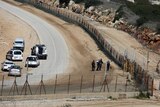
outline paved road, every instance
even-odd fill
[[[30,13],[16,7],[8,4],[4,2],[0,1],[0,8],[1,8],[7,11],[21,19],[27,23],[32,27],[34,28],[34,29],[37,33],[40,39],[40,42],[46,45],[47,46],[48,54],[48,59],[41,62],[40,66],[29,72],[33,74],[30,76],[29,77],[29,81],[32,81],[32,85],[34,80],[34,83],[40,83],[40,75],[44,74],[44,80],[47,80],[53,78],[54,75],[53,74],[63,73],[66,68],[67,68],[68,62],[68,48],[61,34],[55,28],[38,17]],[[25,76],[20,77],[22,78],[18,78],[18,84],[23,84],[25,79]],[[5,84],[10,84],[10,82],[14,83],[13,82],[13,80],[11,81],[6,81],[5,80]]]

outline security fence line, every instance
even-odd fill
[[[26,75],[26,79],[23,84],[19,84],[17,80],[17,79],[21,77],[11,77],[10,79],[14,80],[13,81],[12,83],[8,83],[7,85],[8,76],[4,76],[3,74],[2,82],[0,86],[0,96],[6,96],[25,95],[32,95],[51,94],[57,94],[61,93],[65,94],[76,93],[90,93],[115,92],[139,92],[139,90],[134,82],[129,80],[127,77],[128,76],[123,76],[107,74],[104,79],[104,75],[92,74],[94,75],[84,75],[76,76],[76,78],[75,79],[75,75],[70,75],[57,74],[55,80],[45,81],[43,80],[43,76],[48,76],[46,75],[39,75],[40,81],[39,80],[39,84],[35,85],[34,82],[35,81],[30,81],[29,78],[32,78],[32,75]],[[146,91],[148,90],[144,90],[142,91]]]
[[[126,56],[118,52],[118,50],[114,49],[111,44],[106,41],[100,31],[97,30],[96,27],[91,24],[90,25],[90,20],[86,20],[88,19],[83,16],[69,11],[62,9],[56,7],[50,6],[47,4],[43,3],[39,3],[34,0],[18,0],[16,1],[27,3],[34,6],[35,7],[40,9],[44,11],[59,17],[60,18],[66,21],[78,24],[80,26],[85,29],[88,33],[90,33],[95,40],[104,48],[105,52],[107,52],[117,64],[121,67],[126,71],[131,73],[134,78],[137,82],[138,84],[146,86],[145,88],[147,88],[150,93],[153,94],[153,85],[154,78],[152,77],[147,73],[149,71],[144,70],[142,66],[137,63],[139,62],[133,61],[129,60],[131,59],[126,58]],[[152,88],[148,88],[148,87],[152,87]]]

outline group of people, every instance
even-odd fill
[[[94,59],[91,64],[92,68],[92,72],[93,71],[97,70],[95,71],[101,71],[102,66],[103,62],[102,59],[99,59],[98,61],[97,59],[96,63]],[[109,71],[110,69],[110,61],[107,61],[106,64],[106,71]]]

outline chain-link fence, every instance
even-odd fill
[[[26,77],[25,79],[20,77],[14,77],[2,76],[1,81],[0,88],[1,92],[1,96],[20,95],[28,95],[47,94],[57,94],[62,93],[66,94],[73,93],[90,93],[95,92],[93,93],[108,92],[134,92],[139,91],[136,87],[135,83],[132,81],[128,79],[128,77],[121,75],[114,75],[108,74],[105,76],[100,74],[88,75],[70,75],[56,74],[58,75],[54,75],[52,80],[43,81],[43,77],[48,75],[38,75],[39,83],[35,83],[33,78],[31,77],[34,75],[26,75]]]

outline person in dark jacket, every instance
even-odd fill
[[[106,67],[106,71],[109,71],[110,69],[110,61],[107,61]]]
[[[93,60],[91,64],[92,66],[92,71],[95,71],[95,61]]]
[[[103,62],[101,58],[99,61],[99,70],[101,71],[102,66]]]

